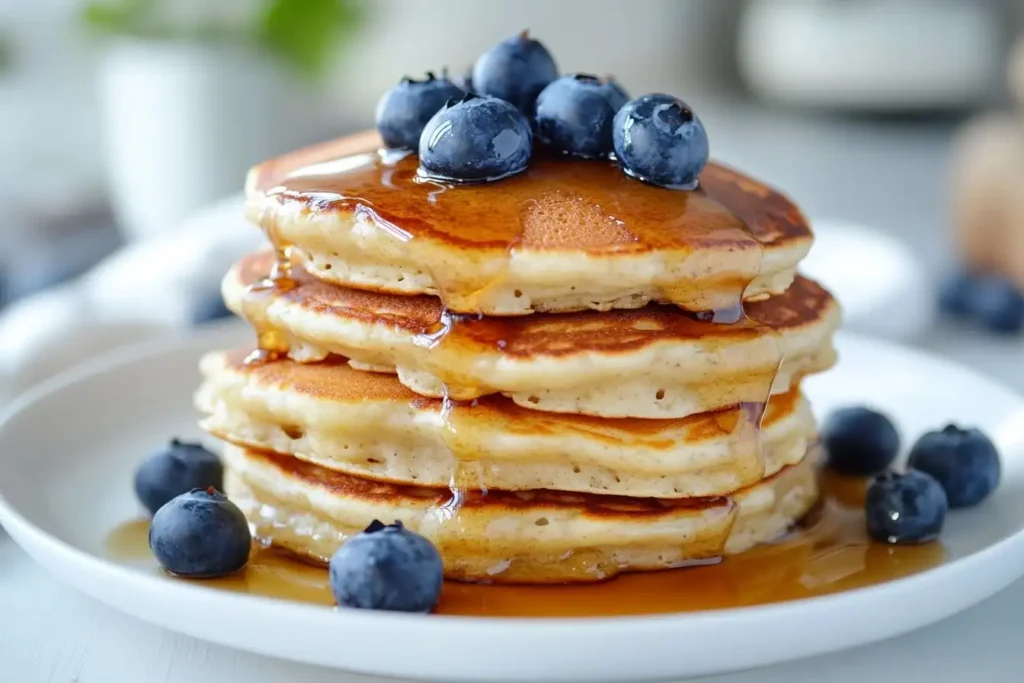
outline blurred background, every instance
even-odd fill
[[[89,326],[100,320],[126,340],[125,326],[137,326],[140,336],[158,329],[184,329],[222,315],[216,292],[221,273],[240,251],[260,238],[238,215],[238,196],[248,166],[292,147],[372,126],[375,101],[402,76],[445,67],[460,75],[493,43],[526,27],[550,48],[563,72],[611,73],[634,95],[658,90],[677,94],[693,106],[707,126],[714,156],[768,181],[793,196],[815,223],[820,238],[808,266],[839,294],[854,329],[932,348],[1024,388],[1024,345],[1010,326],[940,319],[934,313],[945,276],[966,267],[1017,278],[1017,292],[1024,287],[1024,235],[1024,160],[1015,110],[1015,57],[1015,39],[1024,28],[1024,3],[1014,0],[592,0],[104,0],[5,0],[0,3],[0,290],[0,384],[34,380],[86,352],[109,346],[112,336]],[[1001,238],[990,237],[969,207],[1000,204]]]

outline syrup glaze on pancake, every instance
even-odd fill
[[[538,355],[555,356],[592,351],[627,351],[666,339],[700,340],[710,343],[720,340],[750,338],[816,322],[834,304],[831,295],[814,281],[799,276],[784,294],[760,302],[748,302],[743,305],[745,316],[730,324],[716,323],[710,315],[689,313],[673,306],[653,304],[637,309],[601,312],[593,311],[498,318],[456,314],[446,310],[436,297],[391,295],[337,286],[317,280],[300,268],[294,268],[287,285],[265,294],[295,303],[312,312],[371,324],[398,328],[422,336],[426,342],[497,350],[507,357],[531,358]],[[242,288],[262,283],[276,263],[274,253],[265,252],[246,256],[238,266],[236,277]],[[272,350],[287,354],[288,347]]]
[[[415,155],[389,157],[373,151],[342,157],[330,143],[257,166],[253,186],[261,192],[303,205],[309,211],[367,212],[380,227],[404,240],[428,238],[475,250],[568,250],[618,254],[670,248],[705,249],[721,246],[744,249],[809,236],[809,229],[800,211],[783,195],[722,165],[710,162],[700,177],[700,190],[686,192],[667,190],[638,182],[624,174],[615,163],[538,155],[525,172],[494,184],[474,184],[449,187],[417,176],[418,160]]]
[[[284,359],[257,365],[243,363],[244,353],[211,353],[200,362],[204,381],[196,396],[195,406],[205,415],[201,425],[212,434],[235,445],[279,452],[331,469],[373,480],[432,487],[447,487],[459,463],[475,469],[474,486],[488,491],[547,489],[637,497],[680,498],[725,495],[756,482],[800,460],[814,436],[814,417],[798,389],[772,398],[762,421],[760,405],[744,405],[679,419],[598,418],[583,415],[546,413],[521,407],[497,394],[466,403],[424,398],[404,388],[395,376],[354,370],[340,356],[307,365]]]
[[[654,187],[629,178],[612,162],[552,157],[538,151],[527,171],[496,183],[453,185],[426,180],[417,174],[418,157],[376,152],[372,135],[345,138],[268,161],[252,170],[247,185],[250,195],[260,198],[254,216],[278,250],[309,246],[288,237],[290,222],[338,219],[311,239],[321,251],[335,251],[334,258],[352,258],[360,244],[337,241],[343,232],[372,232],[386,235],[398,245],[391,250],[405,257],[416,253],[415,262],[429,273],[445,305],[455,311],[497,313],[478,304],[507,278],[512,260],[529,254],[558,253],[570,259],[583,255],[612,261],[657,254],[651,277],[637,276],[647,289],[653,286],[656,300],[700,311],[702,301],[715,310],[737,309],[748,287],[761,273],[766,251],[778,251],[798,244],[809,245],[812,236],[802,213],[787,197],[756,181],[713,162],[704,169],[698,190],[683,192]],[[382,291],[388,288],[339,279],[321,264],[318,274],[326,280]],[[600,308],[642,306],[647,296],[634,291],[632,299],[594,306]],[[426,245],[444,246],[443,260],[416,251]],[[615,277],[613,267],[593,271]],[[547,310],[567,310],[550,301]],[[568,310],[590,307],[575,301]],[[583,291],[591,283],[575,281]],[[559,274],[545,267],[552,278]]]

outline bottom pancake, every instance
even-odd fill
[[[293,457],[226,445],[226,492],[250,519],[258,539],[323,564],[348,537],[363,530],[372,520],[397,521],[429,538],[441,550],[447,579],[487,582],[528,583],[591,582],[609,578],[621,572],[664,569],[698,563],[743,551],[780,536],[815,504],[818,492],[816,448],[800,462],[759,483],[727,497],[668,500],[571,493],[545,490],[483,493],[380,483],[329,470]]]

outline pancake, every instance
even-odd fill
[[[448,309],[458,312],[502,315],[641,307],[651,301],[671,303],[695,312],[734,308],[741,299],[758,300],[784,291],[793,280],[798,262],[807,254],[813,239],[805,217],[788,198],[759,182],[713,162],[701,174],[699,190],[683,192],[650,186],[628,177],[612,162],[547,157],[538,151],[526,172],[499,182],[453,186],[417,177],[418,157],[377,153],[378,137],[365,133],[291,153],[251,169],[246,184],[246,215],[280,248],[294,247],[309,257],[306,267],[324,281],[377,292],[439,295]]]
[[[836,360],[831,338],[840,321],[839,307],[828,293],[812,281],[799,277],[784,294],[745,306],[750,317],[762,323],[718,324],[685,313],[673,306],[649,305],[640,309],[600,313],[591,311],[498,319],[450,315],[435,297],[372,293],[323,283],[296,267],[287,285],[261,287],[247,295],[247,291],[269,272],[275,257],[268,253],[247,257],[225,277],[223,292],[228,306],[255,326],[263,341],[301,361],[321,360],[331,354],[346,356],[358,368],[397,372],[402,383],[420,395],[468,400],[495,393],[507,394],[520,406],[542,411],[614,417],[677,418],[747,402],[763,402],[770,392],[787,393],[803,375],[828,369]]]
[[[394,376],[356,371],[339,359],[312,365],[286,360],[246,366],[243,353],[213,353],[200,363],[205,380],[196,397],[197,408],[206,415],[201,425],[212,434],[238,445],[288,454],[323,467],[370,479],[400,484],[442,487],[459,478],[466,486],[490,490],[548,489],[638,497],[674,498],[725,495],[761,480],[802,459],[815,434],[815,422],[807,402],[797,389],[774,398],[762,415],[761,406],[743,406],[681,419],[655,420],[551,414],[521,408],[504,396],[491,396],[445,408],[441,400],[421,398],[400,384]]]
[[[473,581],[539,583],[598,581],[622,572],[677,567],[738,553],[778,537],[813,506],[817,496],[816,453],[772,477],[729,498],[711,498],[668,501],[566,493],[541,490],[526,492],[458,492],[373,482],[323,468],[292,457],[228,446],[225,451],[227,495],[241,507],[255,528],[257,538],[316,562],[325,563],[345,539],[365,528],[374,518],[389,523],[397,520],[430,539],[443,554],[446,578]]]

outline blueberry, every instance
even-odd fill
[[[976,277],[967,271],[961,271],[947,278],[942,284],[939,295],[939,302],[941,309],[951,314],[961,316],[966,315],[968,311],[968,302],[970,289]]]
[[[159,509],[153,518],[149,533],[149,545],[157,560],[164,569],[176,575],[198,578],[208,578],[226,575],[242,569],[248,561],[252,539],[247,520],[238,507],[213,487],[205,489],[196,489],[178,496]]]
[[[475,63],[472,74],[472,81],[478,94],[496,97],[509,102],[528,115],[533,113],[534,104],[540,92],[558,77],[557,67],[552,56],[541,43],[532,39],[525,30],[519,35],[504,40],[479,57]]]
[[[420,136],[426,124],[435,113],[443,107],[448,100],[462,97],[464,91],[445,77],[438,79],[429,71],[425,80],[418,81],[407,77],[384,94],[379,101],[376,110],[376,124],[386,147],[391,148],[413,150],[417,148]]]
[[[1010,279],[996,276],[979,276],[967,287],[966,306],[967,315],[973,318],[984,328],[997,333],[1016,333],[1024,329],[1024,295]]]
[[[687,105],[675,97],[663,94],[650,94],[628,101],[616,114],[613,124],[613,146],[616,155],[626,174],[651,184],[676,189],[695,189],[699,175],[709,159],[709,143],[703,124]]]
[[[866,495],[865,510],[867,530],[870,537],[877,541],[895,544],[921,543],[935,540],[942,530],[948,506],[946,495],[941,486],[931,475],[910,468],[905,474],[886,472],[876,477],[869,486]]]
[[[419,154],[421,170],[427,176],[440,179],[458,181],[480,181],[495,180],[526,170],[532,151],[532,133],[526,117],[508,102],[492,97],[478,97],[468,94],[456,102],[450,102],[427,123],[419,142]]]
[[[605,79],[605,83],[609,97],[609,101],[616,112],[630,100],[628,93],[619,83],[609,76]]]
[[[865,407],[847,407],[835,411],[826,418],[820,430],[822,443],[827,455],[827,463],[830,468],[842,474],[858,476],[866,476],[880,472],[889,467],[898,454],[900,443],[898,432],[892,423],[885,415]]]
[[[185,443],[174,438],[168,446],[150,455],[136,470],[134,484],[137,497],[150,514],[154,514],[166,503],[177,496],[197,488],[202,489],[209,487],[222,488],[223,478],[223,466],[218,457],[197,443]]]
[[[925,433],[912,447],[909,457],[909,466],[927,473],[936,479],[944,489],[951,508],[961,508],[975,505],[987,497],[998,485],[1001,475],[1001,465],[998,451],[990,439],[977,429],[962,430],[952,424],[939,431]]]
[[[535,130],[539,140],[556,151],[585,158],[607,157],[612,149],[612,125],[615,115],[621,104],[620,93],[593,76],[578,74],[557,79],[547,86],[536,99]]]
[[[346,541],[330,560],[330,581],[333,593],[339,605],[357,608],[412,612],[429,612],[438,603],[443,579],[443,564],[439,552],[429,540],[404,528],[401,523],[387,525],[375,520],[365,531]]]

